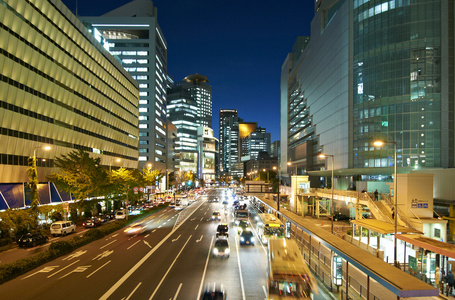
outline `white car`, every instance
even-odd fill
[[[135,235],[140,234],[146,231],[146,227],[144,224],[140,223],[136,223],[127,227],[124,231],[125,234],[131,235]]]
[[[174,208],[174,210],[178,211],[183,210],[183,206],[180,204],[176,204]]]

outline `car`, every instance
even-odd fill
[[[92,217],[92,218],[86,220],[82,225],[86,228],[93,228],[101,225],[102,222],[101,219],[96,217]]]
[[[226,199],[222,201],[222,204],[227,205],[229,204],[228,200]]]
[[[239,241],[241,246],[242,245],[254,245],[255,241],[254,235],[252,231],[248,230],[243,230],[240,234]]]
[[[131,235],[135,235],[140,234],[146,231],[146,227],[144,224],[140,223],[134,223],[127,227],[124,231],[125,234]]]
[[[109,215],[100,215],[99,218],[100,219],[102,223],[108,222],[111,218]]]
[[[34,233],[28,233],[20,237],[17,243],[18,243],[19,247],[34,247],[41,244],[46,244],[49,240],[49,238],[38,232]]]
[[[248,221],[242,220],[240,220],[239,223],[239,225],[237,225],[237,229],[239,234],[243,231],[248,229],[249,224]]]
[[[174,208],[174,210],[178,211],[183,210],[183,206],[180,204],[176,204]]]
[[[214,200],[214,202],[219,202],[219,198],[217,197],[215,197]]]
[[[213,285],[209,285],[206,287],[201,295],[201,300],[226,300],[226,294],[223,288],[216,287],[216,286],[214,283]]]
[[[211,218],[211,220],[221,220],[221,215],[219,211],[213,211]]]
[[[333,220],[335,221],[346,220],[350,220],[353,218],[351,218],[347,215],[341,213],[337,213],[333,215]],[[332,216],[330,216],[329,219],[332,220]]]
[[[223,223],[223,224],[218,225],[216,233],[216,238],[218,238],[222,237],[227,239],[229,235],[229,229],[227,224]]]
[[[126,212],[124,210],[120,210],[120,211],[115,212],[115,219],[125,219],[126,217]]]
[[[50,228],[50,232],[53,236],[60,235],[64,236],[66,234],[74,232],[76,228],[76,225],[71,221],[58,221],[51,224]]]
[[[217,239],[215,242],[212,253],[214,257],[219,257],[228,258],[230,255],[230,250],[229,241],[226,239]]]

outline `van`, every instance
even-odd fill
[[[119,210],[121,211],[117,211],[115,214],[115,219],[125,219],[126,217],[126,212],[123,210]]]
[[[53,223],[50,227],[50,231],[53,236],[60,235],[64,236],[66,234],[74,232],[76,227],[74,223],[71,221],[60,221]]]

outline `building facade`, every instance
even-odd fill
[[[234,176],[237,174],[243,174],[243,165],[240,161],[240,155],[239,150],[241,145],[239,141],[239,124],[244,120],[236,116],[223,117],[223,123],[220,129],[223,133],[223,144],[220,144],[220,146],[223,150],[223,155],[221,163],[223,170],[223,174],[226,174]]]
[[[9,185],[8,191],[2,191],[3,196],[8,200],[13,184],[28,182],[27,171],[30,156],[36,153],[39,181],[44,183],[53,170],[54,158],[81,149],[101,159],[101,164],[106,168],[115,164],[128,168],[138,168],[138,159],[139,131],[138,126],[139,88],[137,83],[74,15],[58,0],[37,1],[34,5],[24,0],[2,1],[0,8],[0,50],[0,104],[1,135],[0,152],[0,183]],[[48,194],[46,198],[40,195],[41,203],[53,202]],[[27,202],[22,199],[20,205],[13,204],[6,208],[22,207]],[[51,151],[44,151],[44,145],[50,145]],[[23,186],[20,193],[25,199]]]
[[[122,65],[139,84],[139,168],[151,164],[154,169],[165,170],[167,153],[166,142],[166,111],[167,43],[158,23],[157,16],[157,10],[152,1],[144,0],[135,0],[122,6],[99,17],[83,17],[83,20],[99,32],[109,45],[111,54],[121,61]]]
[[[218,153],[217,144],[217,139],[215,138],[213,129],[201,125],[198,129],[198,156],[199,160],[198,167],[198,178],[206,184],[210,184],[215,183],[216,175],[216,161]]]
[[[454,168],[454,79],[454,2],[447,0],[425,1],[410,1],[328,0],[316,5],[317,10],[311,24],[311,37],[299,37],[292,51],[283,63],[281,81],[281,145],[286,151],[281,151],[281,162],[290,161],[299,174],[307,172],[316,176],[325,175],[332,167],[330,162],[318,158],[319,153],[334,155],[334,167],[340,175],[338,187],[342,188],[352,175],[364,175],[379,179],[378,175],[387,176],[393,173],[394,156],[393,145],[382,148],[373,147],[373,140],[380,140],[397,143],[397,166],[400,172],[429,168]],[[289,173],[285,164],[281,163],[282,174]]]
[[[220,109],[219,114],[219,161],[218,166],[219,164],[220,173],[224,173],[224,171],[227,167],[227,162],[225,158],[225,151],[224,147],[227,142],[225,139],[225,119],[231,117],[237,117],[238,113],[236,109]]]

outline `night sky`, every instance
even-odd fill
[[[213,107],[212,127],[218,137],[218,120],[219,108],[238,109],[240,117],[249,122],[258,122],[258,126],[265,127],[272,135],[272,141],[279,140],[280,104],[280,85],[281,67],[285,58],[290,51],[298,35],[310,35],[310,23],[314,13],[314,0],[286,0],[280,1],[260,0],[235,0],[231,1],[209,0],[192,1],[184,0],[154,0],[154,4],[158,9],[158,21],[168,44],[168,72],[175,81],[182,80],[185,76],[196,73],[206,75],[212,87]],[[78,0],[78,11],[80,16],[99,16],[131,1],[129,0]],[[76,0],[64,0],[65,5],[75,14]]]

